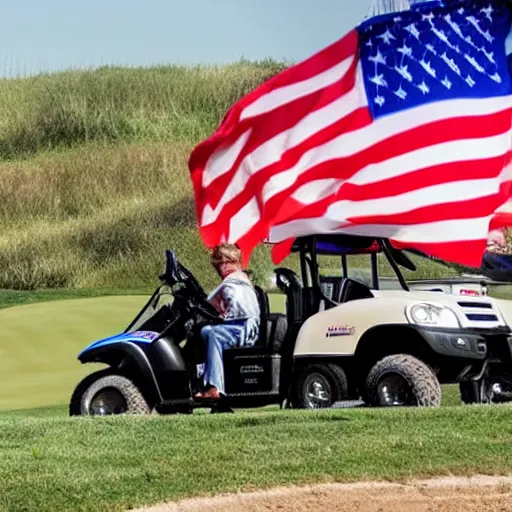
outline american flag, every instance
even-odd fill
[[[389,238],[398,246],[413,248],[444,260],[476,267],[480,266],[492,215],[510,196],[511,179],[512,91],[505,44],[512,23],[506,0],[448,0],[415,4],[408,10],[368,19],[340,39],[306,60],[279,73],[234,104],[212,136],[193,149],[189,162],[195,195],[200,234],[208,247],[223,241],[237,242],[247,255],[264,239],[281,244],[273,261],[281,260],[295,237],[309,234],[339,232]]]

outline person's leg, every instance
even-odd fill
[[[240,346],[239,345],[243,330],[240,326],[217,325],[205,327],[201,334],[205,337],[207,344],[207,355],[204,376],[204,380],[205,386],[212,385],[212,389],[207,391],[204,395],[210,397],[215,397],[220,393],[225,395],[223,359],[223,352],[225,348]]]

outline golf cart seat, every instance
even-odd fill
[[[365,284],[353,279],[334,276],[320,276],[320,286],[324,294],[331,300],[338,304],[341,304],[349,301],[375,297],[370,290]]]
[[[269,299],[267,293],[260,287],[256,285],[254,287],[256,292],[260,309],[260,326],[258,339],[253,347],[234,348],[225,350],[224,353],[228,358],[236,356],[239,353],[246,356],[253,355],[266,355],[278,353],[282,343],[287,327],[286,315],[279,313],[270,313]]]
[[[225,384],[228,395],[235,396],[247,394],[254,395],[277,395],[279,387],[280,351],[287,332],[287,322],[286,315],[279,313],[271,313],[267,294],[261,287],[255,286],[260,308],[260,330],[258,339],[253,347],[234,348],[223,350],[223,362],[225,373]]]

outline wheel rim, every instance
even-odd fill
[[[410,384],[405,378],[398,374],[394,373],[390,373],[383,376],[380,380],[377,389],[378,403],[382,406],[409,406],[416,405],[417,402]]]
[[[91,400],[89,409],[91,415],[105,415],[122,414],[128,412],[128,404],[123,394],[116,389],[112,388],[107,388],[99,391]]]
[[[332,394],[330,384],[324,376],[320,374],[312,374],[307,376],[304,383],[304,400],[307,408],[322,408],[331,406],[332,398]]]
[[[489,380],[488,382],[485,382],[484,387],[485,389],[484,394],[488,403],[492,403],[496,400],[496,396],[498,396],[504,393],[508,395],[512,394],[512,379],[505,377],[500,376]]]

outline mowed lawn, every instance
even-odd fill
[[[77,359],[78,353],[90,343],[100,338],[114,334],[123,330],[147,300],[147,296],[115,296],[106,297],[51,301],[0,309],[0,373],[2,381],[0,388],[0,410],[54,405],[67,402],[75,386],[82,377],[100,367],[100,365],[82,365]]]
[[[438,475],[495,474],[512,474],[512,410],[511,406],[454,406],[458,401],[457,388],[452,386],[445,389],[444,407],[437,409],[340,409],[321,411],[282,411],[274,407],[211,416],[205,409],[190,416],[160,416],[93,418],[68,418],[66,405],[73,388],[81,377],[94,368],[80,365],[76,358],[79,351],[93,340],[122,330],[146,301],[146,295],[135,295],[52,301],[0,309],[0,319],[3,329],[0,363],[3,385],[0,391],[0,460],[0,511],[115,511],[178,498],[293,484],[371,479],[390,480]],[[282,310],[283,297],[271,296],[272,310]]]
[[[0,416],[0,510],[9,512],[111,511],[185,497],[294,484],[372,479],[391,480],[439,475],[510,474],[512,469],[512,409],[508,406],[466,406],[434,409],[385,409],[310,411],[263,410],[222,415],[198,414],[187,416],[80,418],[5,413]]]
[[[77,359],[78,353],[94,340],[121,332],[149,299],[146,295],[112,296],[63,300],[45,300],[53,296],[48,294],[43,297],[43,302],[28,304],[0,309],[0,372],[3,384],[0,388],[0,410],[8,410],[47,406],[67,403],[76,384],[87,374],[101,367],[101,365],[82,365]],[[271,296],[273,309],[281,311],[284,307],[283,296]],[[29,300],[27,295],[10,295],[10,302]]]

